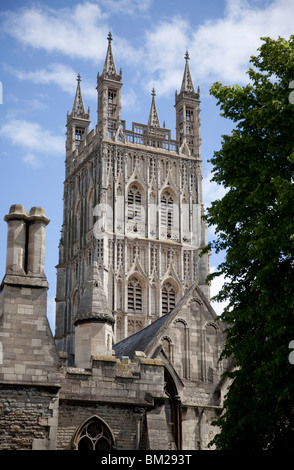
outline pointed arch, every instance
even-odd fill
[[[164,370],[165,392],[168,398],[165,403],[165,409],[167,424],[171,427],[171,431],[174,439],[175,445],[177,450],[181,450],[182,446],[182,428],[181,424],[182,420],[181,413],[181,402],[175,382],[172,376],[165,366]]]
[[[186,321],[181,318],[177,318],[173,324],[174,330],[175,352],[175,366],[182,377],[186,379],[190,379],[190,355],[189,351],[190,337],[189,327]]]
[[[170,363],[174,362],[173,361],[173,347],[174,347],[173,343],[171,339],[168,335],[166,335],[161,338],[161,344],[165,354]]]
[[[93,416],[84,421],[74,434],[72,442],[72,447],[74,450],[91,451],[91,450],[95,451],[112,450],[116,448],[115,442],[115,438],[113,433],[111,429],[106,422],[97,415],[93,415]]]

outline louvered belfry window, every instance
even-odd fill
[[[129,311],[138,312],[142,312],[142,289],[140,284],[137,278],[133,278],[129,281],[128,286],[128,309]]]
[[[128,194],[128,220],[139,221],[141,220],[141,204],[142,202],[141,197],[141,193],[137,186],[134,185],[129,189]]]
[[[166,314],[172,310],[175,306],[175,291],[173,287],[170,283],[167,283],[163,286],[162,291],[162,314]]]
[[[171,230],[173,223],[173,200],[171,196],[168,192],[166,192],[162,195],[161,200],[161,222],[162,226],[166,227]]]

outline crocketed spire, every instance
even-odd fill
[[[78,74],[77,79],[77,86],[75,98],[72,111],[72,116],[77,117],[83,118],[87,118],[88,116],[85,111],[85,109],[81,90],[80,81],[81,83],[81,78],[80,74]]]
[[[181,92],[195,93],[192,79],[189,67],[189,54],[187,50],[185,57],[186,62],[185,67],[182,83],[181,90]]]
[[[151,106],[148,123],[149,126],[158,127],[160,127],[160,124],[157,110],[156,106],[155,99],[156,94],[154,88],[153,89],[151,94],[152,96],[152,101]]]
[[[111,76],[115,75],[116,77],[117,73],[116,68],[112,51],[111,40],[112,42],[112,35],[110,31],[107,38],[108,40],[108,47],[105,61],[103,71],[103,75]]]

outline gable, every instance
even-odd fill
[[[200,380],[210,382],[215,382],[217,376],[219,380],[221,372],[221,367],[218,360],[222,349],[223,341],[223,335],[222,326],[209,302],[196,283],[189,288],[173,310],[168,314],[161,317],[150,325],[114,346],[117,357],[126,356],[133,358],[135,351],[142,351],[149,357],[158,357],[163,351],[167,360],[181,379],[196,381]]]

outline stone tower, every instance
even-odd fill
[[[89,113],[85,112],[79,75],[72,113],[67,115],[66,166],[63,223],[59,248],[59,263],[57,267],[56,324],[55,338],[59,350],[67,351],[70,357],[74,355],[74,320],[87,285],[86,271],[89,265],[96,261],[100,277],[114,320],[113,341],[117,342],[140,330],[174,309],[191,284],[196,282],[209,301],[209,287],[204,283],[209,271],[209,259],[206,255],[200,258],[199,254],[206,241],[206,228],[202,218],[203,211],[202,190],[202,164],[200,156],[200,94],[195,92],[189,67],[189,57],[187,52],[181,90],[175,99],[176,121],[176,140],[171,139],[171,131],[161,126],[155,100],[155,90],[152,90],[151,106],[147,124],[132,123],[132,129],[127,129],[126,122],[121,119],[121,105],[122,73],[117,71],[112,50],[112,37],[109,33],[107,53],[102,74],[97,76],[98,112],[96,128],[89,132]]]

